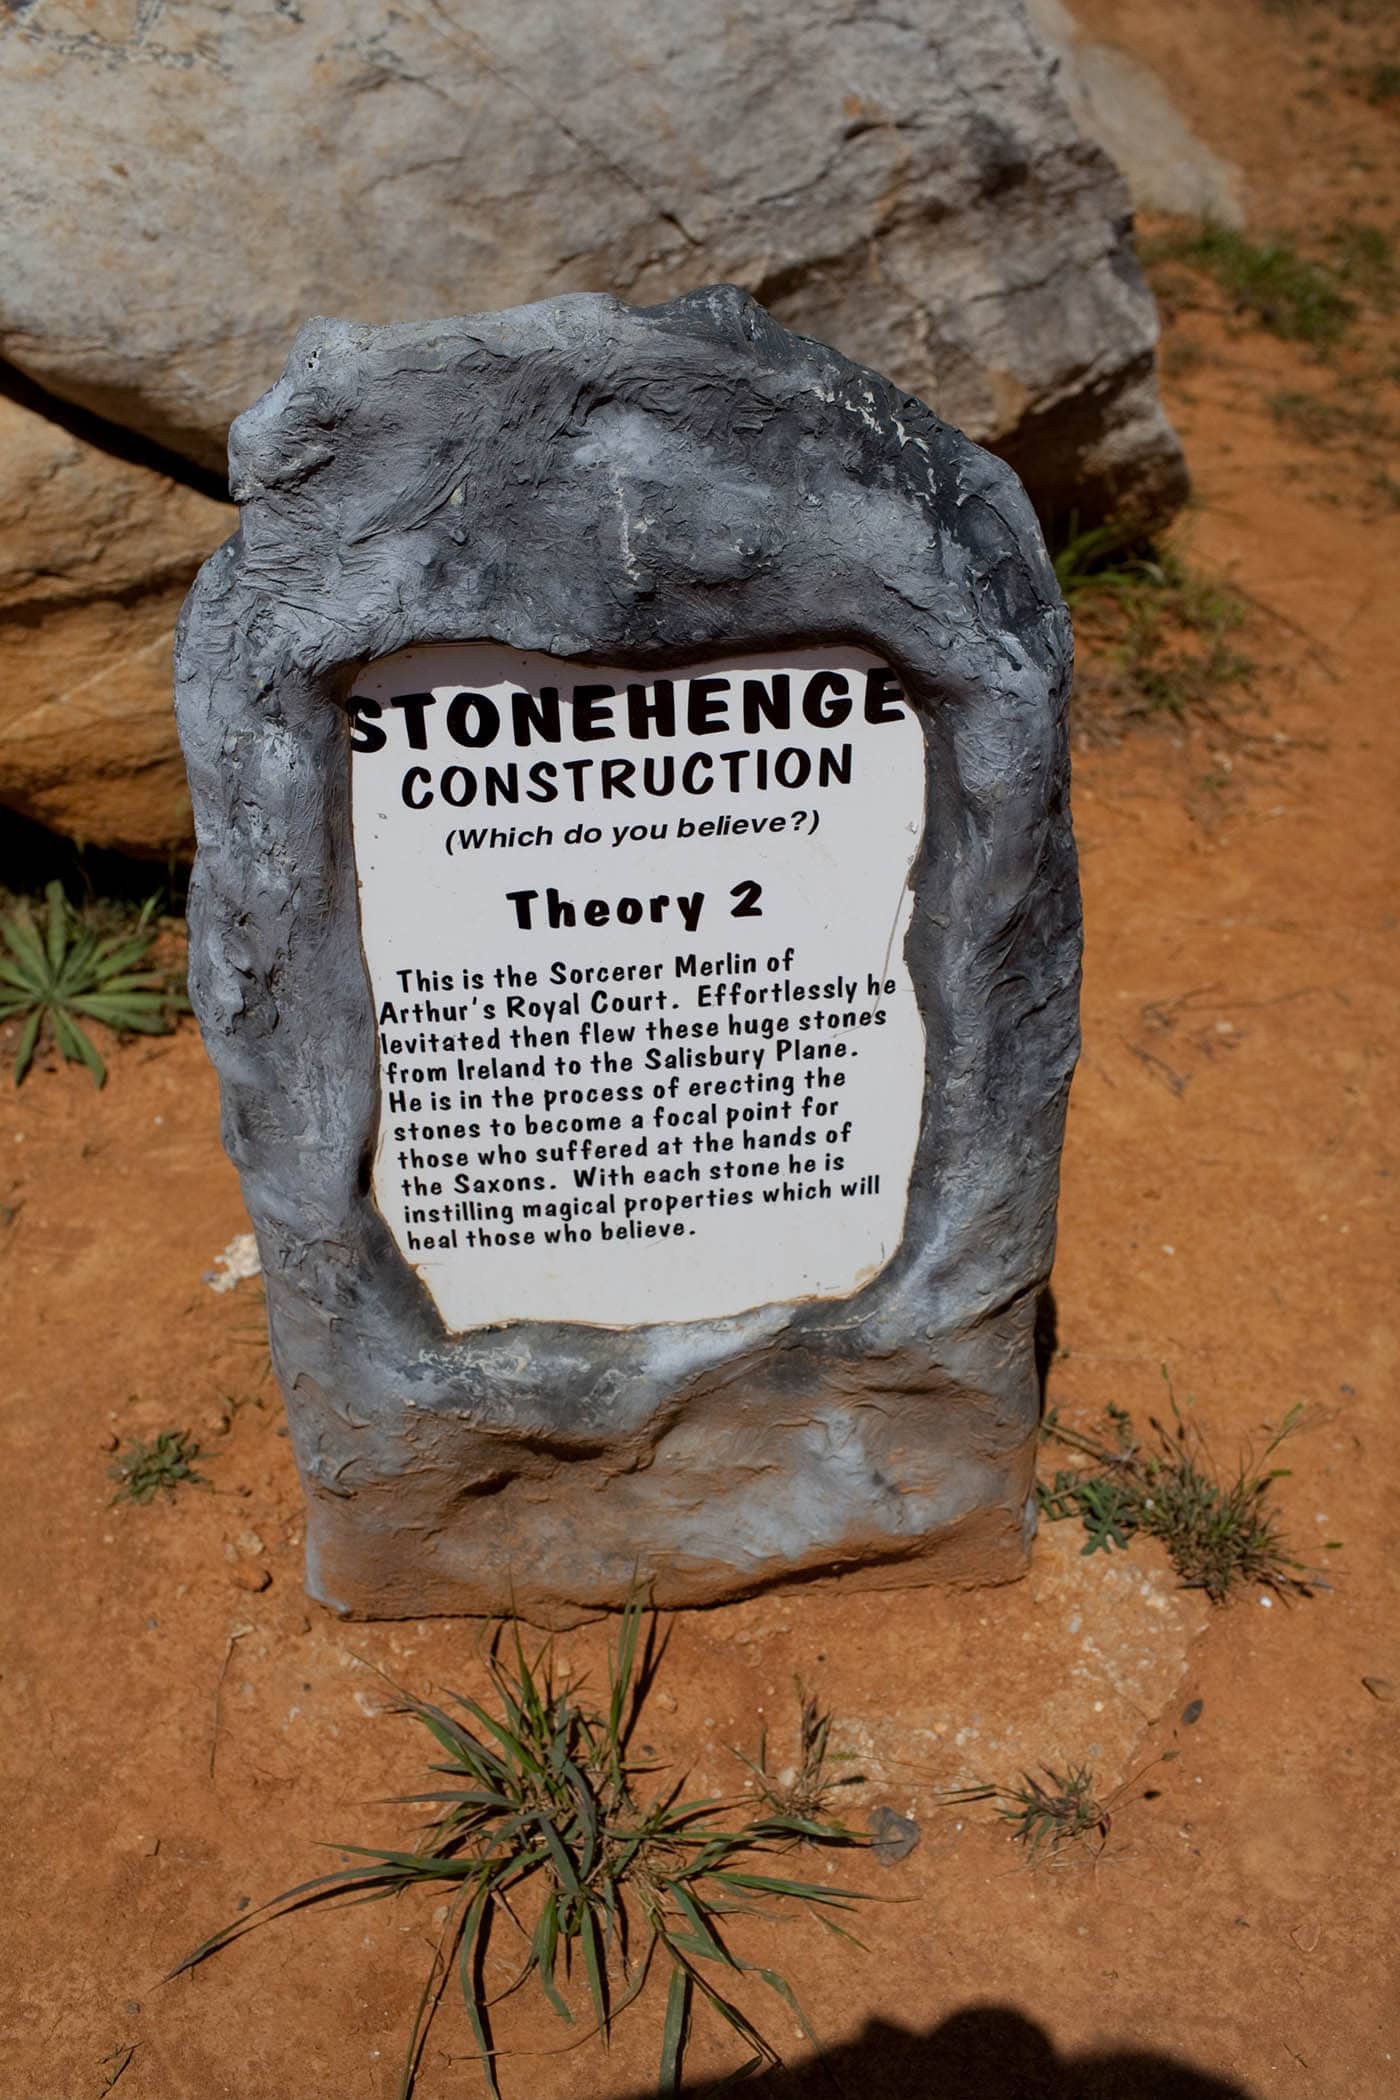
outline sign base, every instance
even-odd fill
[[[344,1616],[370,1618],[513,1613],[545,1628],[563,1628],[624,1604],[638,1587],[660,1608],[731,1602],[785,1579],[841,1576],[854,1587],[997,1584],[1023,1574],[1034,1523],[1033,1476],[1039,1428],[1028,1302],[992,1322],[972,1349],[907,1349],[872,1359],[816,1321],[798,1344],[789,1333],[678,1386],[625,1443],[611,1437],[604,1448],[545,1429],[532,1438],[521,1424],[507,1442],[448,1415],[405,1407],[405,1433],[384,1453],[379,1479],[358,1465],[353,1497],[310,1485],[307,1538],[308,1588],[313,1598]],[[995,1393],[970,1383],[979,1357],[1008,1379]]]

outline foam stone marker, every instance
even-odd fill
[[[261,1245],[273,1349],[308,1501],[308,1588],[336,1611],[369,1617],[508,1610],[558,1625],[623,1601],[636,1581],[666,1606],[736,1597],[785,1576],[846,1574],[863,1584],[1005,1580],[1024,1566],[1037,1412],[1032,1320],[1051,1259],[1064,1104],[1077,1047],[1079,907],[1067,797],[1068,622],[1026,496],[1009,470],[879,378],[778,327],[744,295],[723,287],[647,311],[584,295],[499,314],[395,328],[309,323],[275,389],[234,424],[229,453],[242,530],[203,569],[181,622],[176,697],[200,844],[191,897],[191,991],[222,1086],[224,1132]]]

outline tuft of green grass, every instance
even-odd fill
[[[1022,1844],[1034,1861],[1097,1834],[1101,1850],[1111,1828],[1111,1809],[1095,1795],[1093,1769],[1083,1764],[1059,1773],[1046,1764],[1040,1770],[1047,1785],[1030,1773],[1022,1772],[1020,1784],[1010,1786],[982,1785],[961,1789],[939,1796],[944,1805],[960,1805],[988,1800],[995,1802],[998,1815],[1011,1825],[1010,1838]]]
[[[1227,583],[1191,567],[1171,548],[1159,550],[1128,525],[1113,521],[1072,536],[1056,555],[1055,570],[1083,648],[1075,685],[1079,699],[1103,702],[1123,719],[1168,715],[1181,720],[1194,710],[1209,712],[1249,680],[1254,666],[1228,639],[1245,620],[1245,603]]]
[[[1101,1852],[1110,1837],[1114,1812],[1132,1787],[1157,1764],[1173,1761],[1180,1753],[1170,1748],[1106,1795],[1099,1794],[1094,1768],[1084,1763],[1059,1771],[1047,1764],[1040,1765],[1040,1777],[1022,1771],[1018,1785],[982,1784],[941,1793],[938,1800],[944,1806],[993,1801],[998,1815],[1010,1825],[1009,1837],[1024,1847],[1034,1865],[1052,1859],[1063,1850],[1097,1838],[1094,1853]],[[1156,1799],[1158,1790],[1148,1789],[1141,1798]]]
[[[772,1871],[801,1843],[853,1848],[867,1841],[830,1820],[769,1807],[739,1823],[726,1818],[738,1805],[718,1798],[685,1799],[680,1784],[651,1793],[640,1783],[652,1769],[632,1762],[629,1745],[653,1671],[639,1650],[644,1612],[636,1600],[627,1607],[610,1661],[607,1705],[600,1711],[554,1681],[549,1642],[529,1661],[516,1627],[508,1663],[500,1628],[488,1656],[496,1712],[471,1697],[447,1693],[452,1711],[397,1689],[395,1710],[423,1726],[443,1754],[434,1790],[402,1799],[436,1811],[417,1844],[400,1850],[350,1844],[338,1848],[363,1862],[300,1883],[212,1935],[170,1972],[179,1976],[269,1918],[333,1899],[371,1902],[417,1889],[448,1898],[448,1913],[413,2021],[399,2088],[400,2100],[411,2095],[431,2022],[455,1970],[489,2095],[500,2100],[485,1963],[494,1931],[507,1928],[521,1940],[522,1961],[510,1992],[533,1977],[552,2011],[566,2025],[576,2020],[565,1990],[586,2005],[593,2024],[578,2038],[609,2037],[613,2023],[659,1968],[668,1979],[657,2092],[676,2094],[697,1999],[735,2031],[751,2052],[744,2072],[780,2062],[779,2054],[730,1994],[737,1978],[753,1978],[772,1991],[810,2039],[812,2028],[783,1975],[740,1959],[726,1942],[730,1917],[784,1918],[792,1905],[853,1941],[837,1917],[864,1899],[859,1892]]]
[[[1144,264],[1178,263],[1207,272],[1230,297],[1237,312],[1248,315],[1274,335],[1322,349],[1334,348],[1344,337],[1357,310],[1353,301],[1341,289],[1335,272],[1303,257],[1287,242],[1255,243],[1241,232],[1209,222],[1166,234],[1143,245]]]
[[[733,1752],[755,1777],[757,1795],[770,1811],[812,1822],[827,1816],[833,1795],[838,1789],[863,1783],[863,1773],[835,1773],[830,1767],[839,1762],[850,1762],[851,1752],[831,1751],[829,1741],[834,1718],[795,1677],[794,1684],[799,1704],[799,1713],[795,1762],[775,1772],[769,1765],[767,1729],[762,1730],[756,1759],[737,1751]]]
[[[105,1083],[106,1066],[81,1023],[96,1021],[118,1033],[167,1034],[185,1002],[164,971],[152,966],[150,958],[156,935],[151,926],[157,899],[151,898],[125,929],[103,933],[88,913],[75,913],[67,903],[61,882],[49,882],[40,923],[26,900],[0,919],[0,1022],[18,1020],[22,1026],[13,1070],[17,1085],[30,1068],[45,1024],[64,1059],[85,1064],[98,1087]]]
[[[1367,77],[1366,88],[1367,100],[1375,107],[1400,98],[1400,65],[1392,62],[1381,62],[1373,65]]]
[[[150,1444],[138,1439],[129,1440],[127,1449],[113,1461],[108,1475],[119,1484],[111,1502],[129,1501],[140,1504],[148,1504],[159,1491],[172,1500],[179,1484],[210,1486],[208,1478],[195,1470],[195,1461],[205,1454],[189,1432],[179,1428],[161,1431]]]
[[[1257,1460],[1244,1456],[1229,1475],[1216,1468],[1201,1430],[1182,1415],[1164,1367],[1171,1409],[1170,1425],[1149,1416],[1153,1442],[1140,1442],[1127,1410],[1111,1406],[1106,1411],[1108,1434],[1101,1438],[1062,1424],[1054,1409],[1046,1415],[1043,1435],[1089,1459],[1090,1466],[1058,1470],[1049,1481],[1037,1481],[1038,1506],[1050,1521],[1078,1520],[1088,1534],[1083,1554],[1126,1548],[1137,1532],[1161,1539],[1186,1587],[1203,1589],[1213,1603],[1223,1604],[1240,1585],[1259,1584],[1280,1593],[1311,1595],[1311,1585],[1300,1562],[1286,1550],[1270,1489],[1288,1470],[1267,1463],[1302,1419],[1302,1407],[1291,1408]]]

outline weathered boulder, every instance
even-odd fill
[[[308,0],[299,8],[194,0],[182,7],[23,12],[0,55],[6,116],[0,143],[0,353],[51,389],[210,465],[221,465],[228,421],[276,377],[298,323],[317,311],[375,322],[494,307],[598,288],[642,304],[718,279],[748,287],[783,321],[884,372],[1015,464],[1043,512],[1091,518],[1127,504],[1161,518],[1183,498],[1185,470],[1153,384],[1154,310],[1129,247],[1127,191],[1107,157],[1078,131],[1018,0],[933,0],[912,16],[821,0],[786,5],[740,0],[585,0],[565,9],[480,0],[469,10],[387,10],[369,0]]]
[[[1226,227],[1244,225],[1240,169],[1220,156],[1193,131],[1173,101],[1165,81],[1139,56],[1115,43],[1095,39],[1061,0],[1027,0],[1031,20],[1060,64],[1056,80],[1078,126],[1107,152],[1127,180],[1134,202],[1140,209],[1209,219]]]
[[[29,409],[0,399],[0,803],[90,844],[144,853],[184,849],[191,840],[191,816],[171,706],[171,638],[182,598],[199,564],[237,522],[232,509],[136,464],[112,457]]]

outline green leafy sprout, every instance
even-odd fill
[[[112,1503],[125,1500],[147,1505],[159,1491],[172,1500],[179,1484],[212,1486],[206,1477],[195,1470],[195,1461],[202,1456],[201,1448],[188,1431],[180,1429],[161,1430],[150,1444],[135,1438],[109,1468],[109,1476],[119,1484]]]
[[[85,1064],[98,1087],[105,1083],[106,1065],[81,1023],[97,1021],[117,1032],[167,1034],[184,1002],[165,972],[149,965],[156,934],[151,925],[157,899],[149,899],[129,929],[105,934],[67,904],[60,881],[48,883],[42,928],[25,900],[0,919],[0,1021],[19,1020],[22,1024],[14,1066],[15,1083],[21,1082],[30,1068],[45,1022],[64,1059]]]
[[[1286,1549],[1271,1494],[1273,1483],[1289,1473],[1267,1462],[1301,1422],[1302,1406],[1291,1408],[1257,1460],[1244,1456],[1229,1475],[1214,1466],[1203,1432],[1183,1415],[1164,1367],[1171,1409],[1169,1424],[1149,1416],[1152,1442],[1140,1441],[1127,1411],[1111,1405],[1106,1411],[1107,1434],[1098,1436],[1065,1425],[1053,1409],[1042,1426],[1045,1438],[1074,1450],[1090,1464],[1061,1470],[1036,1484],[1039,1509],[1050,1520],[1078,1519],[1087,1533],[1084,1555],[1125,1548],[1138,1531],[1164,1542],[1185,1587],[1203,1589],[1213,1604],[1224,1603],[1240,1585],[1259,1584],[1281,1594],[1311,1595],[1314,1580]]]
[[[726,1817],[739,1803],[681,1797],[681,1784],[647,1797],[639,1782],[654,1768],[633,1763],[628,1748],[654,1668],[650,1640],[641,1656],[642,1605],[628,1605],[610,1663],[607,1709],[600,1713],[554,1681],[550,1643],[528,1660],[516,1627],[509,1664],[499,1629],[488,1658],[497,1711],[457,1693],[445,1695],[452,1711],[397,1689],[394,1710],[422,1724],[447,1760],[430,1768],[447,1784],[400,1801],[436,1810],[415,1850],[343,1845],[361,1863],[302,1882],[208,1938],[170,1973],[177,1977],[269,1918],[328,1900],[375,1901],[419,1887],[444,1891],[450,1906],[412,2024],[398,2098],[412,2094],[429,2028],[455,1969],[489,2095],[500,2100],[485,1963],[493,1930],[505,1925],[522,1942],[522,1964],[503,1997],[534,1977],[552,2011],[566,2024],[576,2020],[564,1991],[576,1977],[592,2021],[578,2041],[603,2036],[659,1966],[668,1976],[658,2094],[677,2093],[694,2003],[699,2000],[733,2029],[751,2052],[741,2076],[781,2061],[776,2050],[729,1994],[737,1977],[756,1978],[779,1998],[809,2038],[816,2039],[790,1985],[779,1972],[741,1960],[725,1942],[729,1917],[790,1918],[793,1904],[848,1941],[855,1938],[838,1920],[864,1898],[859,1892],[770,1870],[801,1844],[857,1848],[865,1839],[824,1818],[768,1808],[737,1824]]]

